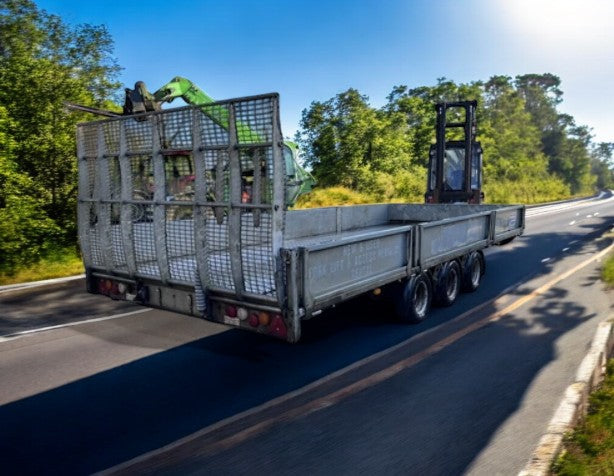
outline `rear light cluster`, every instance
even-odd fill
[[[287,335],[287,329],[285,323],[281,314],[264,311],[250,309],[233,305],[226,305],[223,310],[224,312],[224,322],[228,324],[237,325],[244,327],[249,327],[260,332],[267,333],[279,338],[286,339]]]
[[[98,289],[101,294],[109,296],[120,295],[126,292],[126,286],[122,283],[118,283],[108,279],[101,279],[98,283]]]
[[[131,288],[126,284],[121,282],[117,282],[110,279],[99,279],[98,282],[98,291],[100,294],[108,296],[115,299],[125,299],[130,300],[134,299],[134,295],[130,294]]]

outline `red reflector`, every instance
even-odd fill
[[[250,326],[254,327],[258,327],[259,325],[259,317],[257,313],[253,312],[254,313],[251,313],[248,319],[248,322]]]
[[[225,314],[230,317],[237,317],[237,308],[234,306],[227,306],[225,310]]]
[[[275,336],[283,339],[287,339],[287,329],[283,320],[282,316],[279,314],[275,314],[272,319],[269,329],[271,334]]]

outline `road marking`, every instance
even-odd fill
[[[573,225],[577,222],[574,220],[570,222],[569,225]]]
[[[585,217],[587,218],[591,218],[594,216],[590,214]]]
[[[33,289],[39,287],[56,284],[60,284],[76,280],[82,279],[86,276],[84,274],[61,278],[56,278],[45,280],[32,282],[22,283],[13,284],[0,286],[0,294],[27,289]]]
[[[574,209],[582,208],[595,205],[598,205],[614,200],[614,195],[607,198],[602,198],[604,194],[600,194],[599,196],[568,202],[557,203],[549,205],[544,205],[527,209],[526,213],[526,217],[530,217],[561,212],[568,212]],[[581,212],[577,212],[574,216],[579,216]]]
[[[498,321],[530,301],[543,294],[561,281],[571,276],[594,261],[599,260],[614,248],[614,242],[608,247],[544,284],[526,295],[519,298],[504,308],[491,314],[444,338],[422,351],[329,394],[256,423],[230,436],[214,442],[207,442],[207,446],[198,452],[199,456],[209,456],[231,448],[269,429],[275,425],[298,419],[341,402],[345,399],[391,378],[431,356],[436,354],[467,335],[493,322]],[[213,424],[161,448],[149,452],[96,474],[106,475],[129,468],[134,465],[175,449],[199,438],[204,437],[218,430],[242,419],[304,394],[317,387],[366,364],[392,353],[425,334],[424,333],[401,342],[390,348],[368,357],[301,388],[258,406]],[[509,300],[508,292],[520,284],[504,289],[505,294],[481,304],[449,321],[429,330],[431,332],[445,325],[459,320],[489,305]],[[165,462],[170,463],[172,456],[166,455]]]
[[[61,328],[77,326],[78,325],[91,323],[120,318],[152,311],[154,310],[150,308],[146,308],[120,314],[95,318],[79,321],[33,329],[0,336],[0,342],[12,340],[32,334]]]
[[[600,212],[596,212],[595,211],[594,216],[598,216]]]

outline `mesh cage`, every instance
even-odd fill
[[[206,289],[243,296],[256,295],[276,300],[279,286],[277,263],[284,223],[285,169],[283,164],[276,95],[266,95],[83,124],[78,127],[78,149],[80,173],[79,210],[80,239],[87,265],[115,273],[193,285],[196,276]]]

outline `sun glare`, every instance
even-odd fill
[[[569,0],[516,0],[501,2],[500,7],[507,24],[527,40],[534,42],[535,46],[555,47],[559,49],[571,46],[575,48],[605,48],[612,49],[614,45],[614,37],[612,25],[614,17],[614,2],[602,0],[585,0],[580,2]]]

